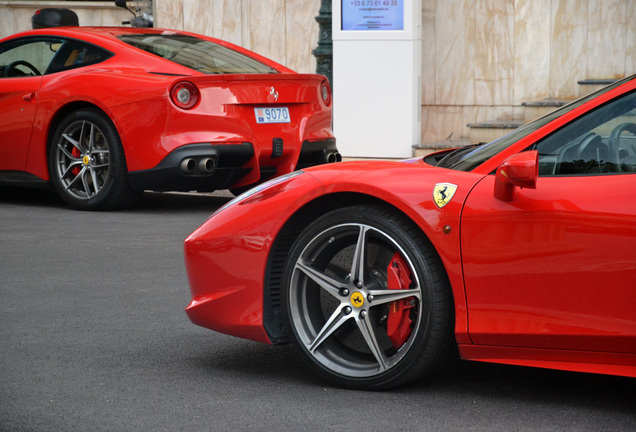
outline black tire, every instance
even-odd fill
[[[384,389],[415,381],[442,364],[451,346],[453,321],[452,298],[447,278],[440,260],[429,241],[412,222],[390,210],[374,206],[355,206],[335,210],[321,217],[305,229],[293,245],[285,267],[282,297],[283,312],[290,337],[306,362],[317,374],[339,386],[360,389]],[[395,333],[396,323],[402,330],[402,335]],[[391,272],[397,277],[388,277]]]
[[[116,129],[108,117],[99,110],[87,108],[75,111],[66,116],[57,126],[49,146],[48,158],[50,178],[55,188],[65,202],[73,208],[83,210],[108,210],[126,207],[134,203],[139,194],[131,189],[127,180],[126,160],[120,138]]]

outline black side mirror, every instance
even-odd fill
[[[128,10],[129,11],[136,17],[136,15],[134,11],[127,6],[127,0],[115,0],[115,5],[118,7],[120,7]]]

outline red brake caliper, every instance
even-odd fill
[[[80,151],[75,147],[74,146],[71,152],[72,155],[79,158],[81,155]],[[74,174],[73,175],[77,176],[81,170],[81,168],[76,166],[70,171]]]
[[[395,348],[400,348],[407,340],[412,332],[412,320],[410,317],[410,310],[416,306],[413,297],[399,300],[389,303],[389,311],[387,323],[387,334]],[[388,285],[388,289],[408,289],[411,284],[411,272],[407,264],[401,254],[396,252],[390,262],[387,273]]]

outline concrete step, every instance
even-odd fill
[[[449,140],[434,142],[422,143],[418,145],[414,145],[413,148],[414,157],[423,157],[436,152],[444,150],[452,149],[465,146],[471,144],[471,141],[468,139],[459,139],[455,140]]]
[[[522,103],[524,115],[524,122],[528,122],[548,114],[572,101],[569,99],[560,99],[548,98],[540,100],[524,102]]]
[[[578,81],[579,87],[578,97],[582,97],[587,95],[604,87],[618,80],[619,78],[604,78],[600,79],[587,79]]]
[[[470,128],[469,136],[469,140],[471,143],[490,142],[495,140],[509,133],[524,124],[523,120],[506,120],[495,120],[476,123],[470,123],[466,125]]]
[[[505,119],[477,122],[466,124],[469,128],[469,137],[456,140],[451,140],[436,142],[424,143],[414,147],[414,152],[415,156],[422,156],[442,150],[464,146],[471,143],[490,142],[502,137],[528,122],[543,116],[565,105],[574,99],[567,99],[547,98],[542,100],[522,102],[523,119]],[[600,89],[616,81],[616,79],[589,79],[578,81],[579,87],[579,91],[578,98]]]

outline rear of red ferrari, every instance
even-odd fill
[[[331,128],[330,92],[326,78],[316,75],[285,74],[257,75],[231,75],[177,79],[171,89],[172,108],[167,111],[166,129],[161,138],[160,149],[171,157],[161,162],[180,169],[178,173],[187,190],[202,188],[188,186],[188,178],[196,182],[208,177],[214,189],[240,188],[305,167],[340,160]],[[193,93],[193,108],[180,106],[179,92]]]
[[[156,108],[157,117],[165,117],[162,131],[154,131],[159,141],[151,154],[143,154],[136,160],[131,150],[128,165],[131,185],[136,189],[208,191],[229,188],[239,190],[296,169],[341,160],[331,128],[331,90],[325,76],[310,74],[298,74],[278,64],[241,48],[213,39],[207,40],[187,34],[119,34],[120,41],[184,67],[183,74],[164,74],[169,82],[163,102],[163,109]],[[148,126],[121,119],[125,124],[128,143],[148,139]],[[144,112],[153,111],[152,107],[144,105]]]
[[[316,75],[288,74],[255,75],[189,76],[176,79],[171,83],[169,108],[162,113],[166,118],[153,155],[156,160],[150,161],[145,154],[136,168],[134,160],[129,160],[130,182],[136,189],[208,191],[227,188],[240,189],[292,171],[296,169],[341,160],[331,128],[331,105],[329,85],[324,77]],[[137,135],[142,140],[147,131],[140,125],[129,124],[127,136]],[[157,179],[162,179],[162,183],[157,185]]]

